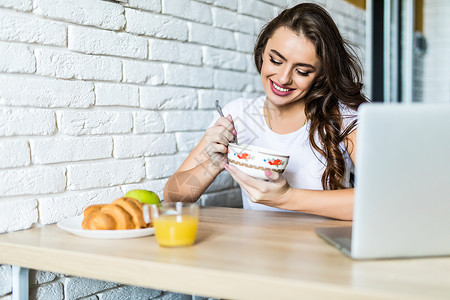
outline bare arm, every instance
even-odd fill
[[[352,220],[353,212],[354,188],[351,189],[333,190],[315,190],[293,189],[281,199],[284,203],[279,207],[285,209],[290,209],[337,219],[346,220]]]
[[[266,172],[266,176],[272,181],[269,182],[252,178],[232,166],[228,165],[225,167],[237,182],[251,195],[252,201],[263,204],[283,209],[304,212],[344,220],[352,220],[353,215],[354,189],[332,190],[327,190],[323,191],[315,190],[298,189],[290,187],[284,177],[275,172]],[[347,149],[353,162],[355,162],[356,154],[356,129],[347,138]]]
[[[171,202],[196,202],[198,199],[222,170],[222,169],[214,165],[209,159],[205,151],[205,137],[203,137],[199,144],[194,149],[179,168],[169,179],[164,188],[164,201]]]
[[[195,202],[204,192],[214,180],[223,170],[227,160],[226,156],[228,143],[234,138],[236,132],[230,115],[226,118],[219,118],[213,127],[209,128],[199,143],[189,155],[178,169],[169,179],[164,188],[164,201],[171,202]]]

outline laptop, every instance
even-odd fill
[[[353,259],[370,259],[399,258],[450,255],[450,104],[372,104],[363,104],[359,110],[359,125],[357,135],[357,153],[355,173],[355,197],[352,227],[315,228],[318,235]]]

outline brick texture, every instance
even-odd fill
[[[13,198],[9,199],[5,199],[0,202],[0,230],[3,232],[8,232],[20,230],[29,228],[33,224],[37,223],[38,217],[37,201],[34,199],[16,199]],[[0,288],[5,288],[2,287],[0,282]]]
[[[149,39],[149,60],[157,60],[176,63],[195,65],[201,65],[202,59],[202,55],[200,46],[188,44],[176,41],[163,40],[155,39]]]
[[[174,18],[164,15],[162,15],[130,9],[125,9],[125,15],[127,20],[126,29],[127,32],[141,34],[148,36],[171,39],[183,40],[183,41],[187,40],[188,31],[187,24],[179,19]]]
[[[63,300],[63,284],[59,282],[49,283],[51,284],[40,285],[30,289],[30,293],[29,294],[31,299],[46,299],[59,300]]]
[[[30,11],[32,8],[32,0],[0,0],[0,6],[8,8],[13,8],[19,10],[26,11]]]
[[[0,265],[0,297],[7,294],[12,292],[12,283],[11,266],[5,265]]]
[[[102,28],[116,30],[123,28],[124,24],[125,24],[124,9],[121,5],[105,1],[95,0],[75,0],[71,1],[59,0],[35,0],[33,3],[34,13],[45,17],[67,21],[77,24],[90,25]]]
[[[208,5],[193,1],[187,0],[180,0],[176,1],[170,0],[162,0],[162,12],[166,14],[175,16],[194,21],[201,23],[212,24],[211,10]]]
[[[121,81],[122,62],[118,59],[110,57],[100,56],[93,56],[71,52],[58,50],[40,49],[35,49],[37,72],[40,75],[49,76],[59,78],[68,79],[77,78],[75,79],[94,80]]]
[[[81,214],[87,206],[94,204],[105,203],[110,203],[112,200],[123,196],[122,191],[117,187],[110,187],[112,188],[107,188],[85,191],[78,191],[66,193],[64,195],[60,195],[48,197],[37,198],[39,205],[39,223],[44,224],[51,224],[63,219],[73,216]]]
[[[0,57],[0,72],[10,72],[31,73],[35,72],[35,58],[32,52],[28,46],[24,45],[20,45],[0,42],[0,52],[3,54]]]
[[[163,83],[164,79],[164,73],[162,64],[151,62],[141,61],[123,60],[123,81],[131,83],[139,83],[153,85],[158,85]]]
[[[97,187],[106,187],[134,182],[138,182],[145,176],[144,161],[142,158],[133,158],[135,159],[115,161],[101,162],[82,164],[75,164],[67,166],[67,190],[79,190]]]
[[[27,141],[23,139],[0,139],[0,153],[3,153],[0,157],[0,168],[19,167],[26,166],[30,164],[30,149],[29,145]]]
[[[87,160],[95,159],[108,158],[112,157],[112,150],[113,146],[111,137],[93,137],[65,137],[42,139],[30,139],[31,156],[34,164],[48,164],[58,162],[67,162]],[[69,152],[68,149],[72,149]]]
[[[159,0],[148,0],[144,1],[140,0],[128,0],[128,5],[129,7],[138,8],[144,10],[146,10],[156,12],[161,12],[161,1]]]
[[[16,41],[49,45],[61,46],[65,46],[67,42],[67,34],[66,36],[67,26],[63,24],[49,20],[36,18],[31,15],[18,14],[13,11],[8,11],[0,10],[0,39],[8,41]]]
[[[54,133],[56,129],[55,115],[54,111],[42,109],[5,107],[0,109],[0,136],[39,135],[50,135]]]
[[[118,84],[100,83],[96,83],[95,88],[96,100],[95,105],[100,106],[109,106],[113,105],[130,106],[136,107],[139,106],[139,91],[137,86],[131,85]]]
[[[135,58],[139,58],[143,59],[147,58],[147,39],[139,37],[126,33],[118,33],[106,30],[95,29],[70,25],[68,28],[68,49],[88,54],[95,54],[121,56]]]
[[[75,111],[71,110],[69,111],[58,111],[57,114],[58,130],[62,133],[70,135],[83,135],[125,133],[131,132],[132,128],[132,114],[128,111]]]
[[[162,86],[160,87],[144,87],[140,89],[140,103],[141,107],[150,109],[159,110],[166,110],[177,109],[186,110],[194,109],[197,105],[197,100],[196,89],[192,88],[174,87],[168,87]]]
[[[2,83],[2,89],[0,89],[0,102],[2,105],[15,106],[38,107],[59,107],[86,108],[92,106],[95,100],[94,89],[94,84],[90,82],[61,80],[31,76],[21,76],[14,74],[0,74],[0,80]]]
[[[138,157],[165,154],[172,154],[176,152],[176,144],[175,137],[171,134],[151,134],[147,135],[120,136],[114,137],[114,151],[113,153],[114,157],[119,158]]]
[[[66,184],[65,168],[61,166],[33,166],[29,168],[24,168],[6,169],[0,170],[0,178],[2,178],[2,185],[0,185],[0,193],[5,196],[26,195],[35,195],[49,193],[55,193],[64,191]]]

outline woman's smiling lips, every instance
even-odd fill
[[[280,96],[285,96],[291,94],[295,89],[288,88],[284,86],[277,84],[271,80],[269,79],[271,84],[270,84],[272,92],[277,95]]]

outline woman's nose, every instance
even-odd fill
[[[280,79],[280,84],[287,85],[289,85],[291,82],[291,72],[290,68],[286,67],[282,69],[281,68],[280,76],[279,81]]]

